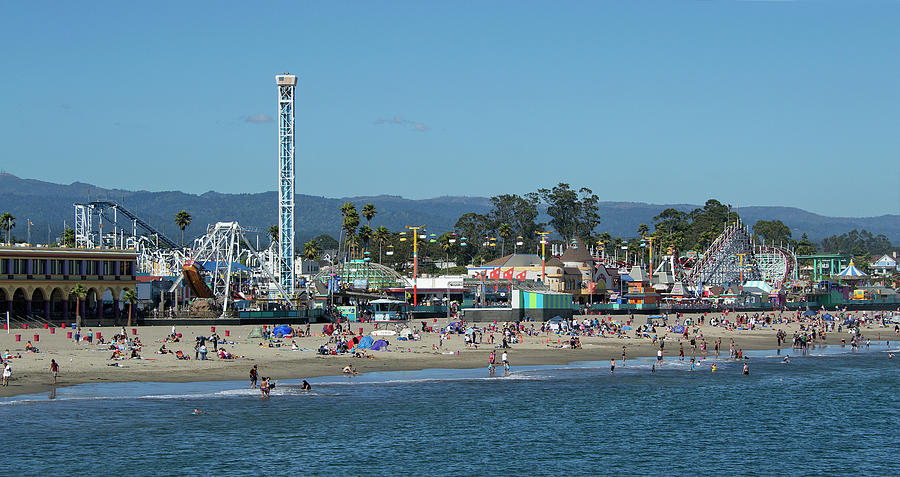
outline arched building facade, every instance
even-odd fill
[[[16,317],[34,317],[52,321],[66,321],[75,319],[77,311],[83,318],[100,320],[119,319],[121,314],[119,303],[124,291],[136,287],[136,253],[130,250],[82,249],[39,247],[0,246],[0,312],[7,312]],[[78,283],[87,291],[87,296],[77,302],[72,291]]]

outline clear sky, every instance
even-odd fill
[[[563,181],[592,188],[602,199],[664,203],[701,203],[711,196],[735,205],[789,205],[829,215],[858,216],[900,212],[900,2],[891,0],[778,1],[696,0],[553,2],[510,1],[144,2],[3,2],[0,6],[0,168],[18,176],[64,183],[79,181],[129,189],[240,192],[276,189],[275,73],[290,72],[301,76],[297,92],[297,192],[328,196],[391,194],[414,198],[527,192]]]

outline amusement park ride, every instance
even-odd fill
[[[192,246],[180,247],[155,228],[120,204],[109,201],[98,201],[75,204],[75,247],[80,248],[110,248],[136,250],[138,272],[147,275],[172,278],[173,284],[168,291],[173,292],[183,284],[189,287],[193,297],[211,299],[220,307],[224,317],[235,300],[246,298],[251,285],[255,296],[261,296],[292,307],[295,298],[294,251],[294,220],[295,184],[294,91],[297,81],[295,74],[276,75],[278,110],[277,152],[278,160],[278,240],[261,252],[247,238],[246,233],[257,233],[257,238],[261,230],[241,226],[236,222],[220,222],[208,226],[206,234],[194,240]]]
[[[685,290],[700,295],[704,287],[719,286],[727,286],[754,281],[763,281],[776,288],[797,279],[798,266],[796,256],[791,248],[783,245],[765,245],[756,243],[753,236],[742,222],[727,225],[721,235],[716,238],[705,252],[696,259],[690,266],[676,256],[675,251],[670,249],[660,260],[653,274],[664,272],[683,284]]]

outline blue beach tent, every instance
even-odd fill
[[[282,338],[286,335],[292,334],[292,330],[290,326],[286,325],[278,325],[273,330],[273,334],[278,338]]]
[[[370,349],[374,343],[374,339],[370,336],[363,336],[360,340],[357,346],[360,349]]]

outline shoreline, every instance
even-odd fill
[[[249,368],[257,364],[260,376],[269,376],[278,381],[296,380],[326,376],[340,376],[342,367],[350,364],[362,373],[432,369],[470,369],[486,367],[491,345],[480,345],[478,350],[465,347],[462,335],[454,335],[436,352],[431,349],[439,344],[439,334],[423,332],[421,341],[406,342],[390,340],[392,352],[373,352],[373,359],[355,358],[349,355],[319,356],[312,350],[329,340],[320,336],[294,338],[302,351],[290,351],[290,339],[284,340],[287,348],[259,347],[260,339],[247,338],[253,326],[222,327],[231,331],[234,344],[219,345],[242,358],[231,360],[176,360],[174,356],[153,354],[171,328],[155,326],[151,327],[135,327],[144,344],[142,360],[122,359],[117,367],[107,365],[114,363],[106,358],[109,352],[65,339],[65,333],[48,334],[47,330],[33,330],[41,335],[41,341],[36,343],[42,352],[37,354],[25,353],[23,342],[11,343],[11,335],[0,335],[0,348],[22,353],[22,359],[12,359],[13,379],[8,387],[0,387],[0,398],[49,392],[55,389],[87,383],[249,381]],[[658,347],[647,338],[582,337],[583,349],[564,349],[557,347],[557,335],[525,336],[524,343],[511,345],[509,352],[511,366],[562,365],[585,361],[606,361],[614,359],[621,364],[622,345],[627,346],[627,359],[654,358]],[[728,359],[730,339],[742,350],[777,350],[775,331],[783,329],[788,337],[799,330],[800,321],[751,330],[729,330],[704,324],[696,327],[708,343],[707,357],[715,356],[712,345],[716,339],[722,338],[721,359]],[[209,327],[178,327],[183,336],[181,343],[166,343],[169,349],[192,350],[195,336],[209,334]],[[690,359],[690,342],[670,333],[666,338],[665,357],[679,356],[679,345],[683,345],[686,359]],[[890,328],[863,328],[863,335],[870,339],[900,340]],[[55,358],[61,367],[57,385],[50,384],[49,361]],[[836,332],[828,334],[825,344],[840,344],[840,336]],[[353,323],[351,329],[363,328],[365,335],[372,331],[374,325]],[[121,328],[99,328],[104,335],[119,332]],[[793,350],[789,341],[779,348]],[[666,336],[663,329],[659,327],[659,336]],[[497,342],[501,333],[495,332]]]

